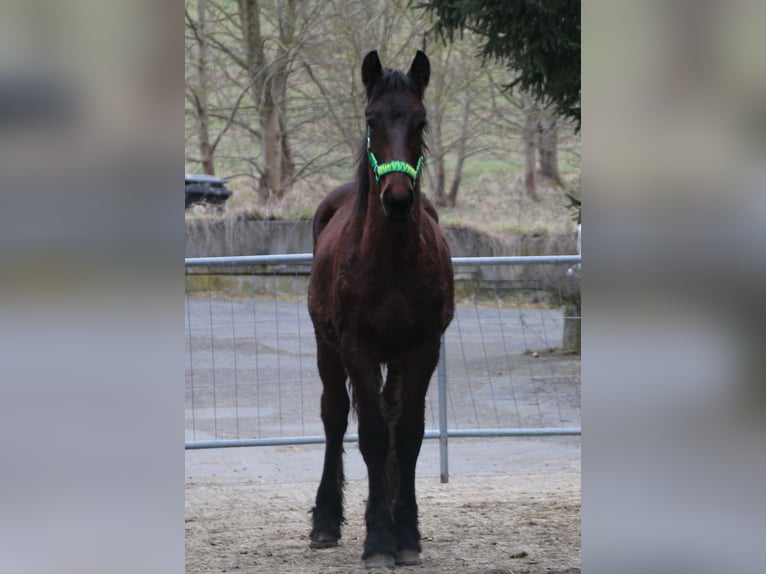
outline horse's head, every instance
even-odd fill
[[[384,70],[375,50],[365,56],[362,67],[362,79],[367,93],[367,106],[365,110],[367,125],[367,146],[366,153],[371,173],[377,183],[377,190],[386,216],[392,220],[407,220],[417,199],[418,184],[425,148],[423,141],[423,133],[426,126],[426,112],[423,102],[423,95],[430,77],[430,63],[423,51],[418,51],[407,74],[397,70]]]

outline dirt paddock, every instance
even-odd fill
[[[432,453],[424,453],[417,484],[423,545],[423,565],[396,568],[397,572],[459,573],[464,574],[580,573],[580,496],[579,441],[563,438],[480,443],[463,442],[458,449],[450,444],[450,455],[456,470],[448,484],[441,484]],[[309,517],[320,471],[321,445],[275,449],[231,449],[227,452],[187,451],[186,506],[186,572],[192,574],[233,572],[252,573],[321,573],[364,572],[360,558],[364,534],[364,507],[367,484],[355,447],[347,445],[346,521],[340,547],[313,551],[308,545]],[[496,456],[494,464],[478,465],[483,452]],[[504,463],[518,470],[504,474]],[[539,452],[539,459],[530,456]]]

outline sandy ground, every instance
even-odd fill
[[[580,572],[580,496],[579,437],[551,437],[543,438],[464,439],[450,441],[450,483],[440,484],[436,441],[426,441],[419,463],[417,485],[423,543],[423,565],[396,568],[401,572],[503,574]],[[186,572],[191,574],[233,572],[263,573],[321,573],[364,572],[360,558],[364,534],[363,515],[367,484],[363,463],[355,445],[347,444],[346,522],[340,547],[313,551],[308,544],[309,516],[321,468],[322,445],[198,451],[187,451],[186,508]]]

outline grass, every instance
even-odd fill
[[[571,233],[575,230],[572,210],[568,206],[565,191],[579,195],[579,159],[562,153],[560,164],[565,182],[565,188],[538,176],[538,202],[529,198],[524,190],[522,166],[516,157],[506,160],[490,158],[471,158],[465,161],[462,181],[455,207],[437,207],[443,225],[472,227],[497,237],[521,234],[548,234]],[[318,176],[315,180],[299,180],[279,202],[263,204],[249,181],[243,178],[235,178],[228,182],[234,193],[225,206],[223,218],[281,219],[292,220],[311,218],[319,202],[335,187],[345,182],[326,176]],[[429,197],[434,198],[427,177],[423,186]],[[210,213],[202,211],[188,217],[211,217]],[[447,162],[448,182],[454,166]]]
[[[561,187],[545,178],[538,177],[537,193],[539,200],[535,201],[527,196],[523,183],[523,166],[497,159],[471,160],[466,161],[456,206],[439,208],[440,219],[444,225],[458,225],[472,227],[498,237],[519,234],[546,234],[569,233],[575,230],[572,211],[568,207],[568,201],[564,192],[568,191],[579,195],[579,175],[574,169],[564,173],[565,187]]]

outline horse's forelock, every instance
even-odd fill
[[[383,75],[380,79],[373,87],[370,97],[370,101],[374,101],[386,94],[403,90],[408,89],[417,94],[419,94],[418,88],[409,76],[399,70],[386,69]]]

